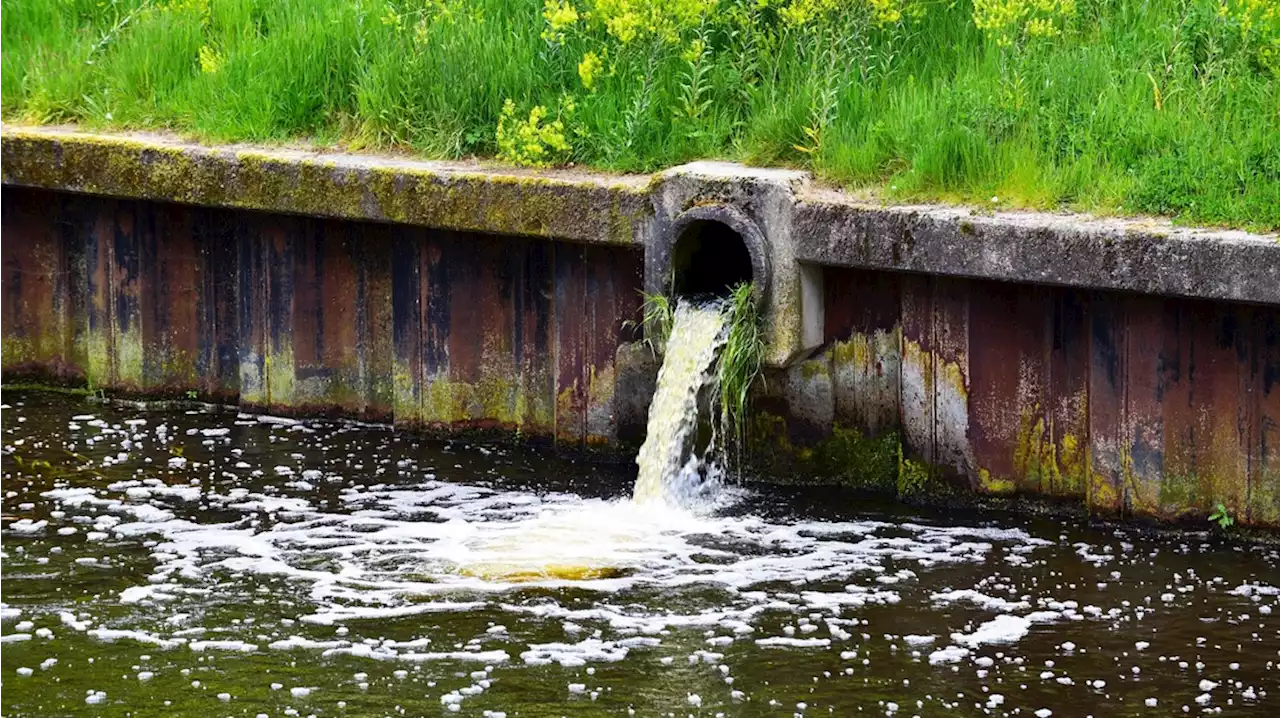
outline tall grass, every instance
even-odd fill
[[[744,445],[751,388],[761,375],[765,346],[765,340],[751,283],[741,283],[732,289],[724,304],[726,335],[718,366],[718,395],[721,423],[726,440],[732,443],[740,450]]]
[[[899,0],[610,0],[239,0],[2,0],[2,113],[7,122],[76,123],[92,128],[163,128],[211,140],[274,142],[300,138],[354,148],[402,149],[435,158],[499,155],[497,128],[507,100],[517,109],[503,125],[533,138],[552,120],[561,121],[567,147],[545,157],[613,170],[644,171],[707,156],[809,168],[828,181],[892,200],[951,199],[998,207],[1040,207],[1166,214],[1188,221],[1280,228],[1280,11],[1275,0],[1060,0],[1051,33],[1039,37],[1016,26],[1012,37],[977,25],[972,0],[947,3]],[[633,37],[603,21],[625,10],[645,21]],[[577,21],[552,28],[552,9],[573,7]],[[1028,7],[1024,0],[977,0],[984,6]],[[538,106],[546,108],[544,125],[527,116]],[[578,70],[591,53],[597,69]]]

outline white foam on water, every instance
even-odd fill
[[[943,603],[954,603],[959,602],[968,603],[990,611],[1004,612],[1030,609],[1030,604],[1025,601],[1011,601],[997,597],[987,595],[971,589],[965,589],[933,593],[930,599]]]
[[[948,646],[944,648],[936,650],[929,655],[928,660],[931,665],[940,665],[959,662],[970,655],[971,651],[967,648],[956,646]]]
[[[105,642],[113,642],[124,640],[153,645],[162,649],[171,649],[180,646],[186,639],[170,639],[159,637],[148,632],[128,629],[93,628],[86,631],[87,635]]]
[[[900,603],[902,582],[923,581],[931,568],[985,560],[996,551],[1042,544],[1020,530],[899,524],[871,521],[770,520],[683,509],[664,502],[586,499],[571,493],[539,493],[429,480],[411,484],[344,489],[336,508],[323,510],[310,499],[199,487],[137,504],[107,490],[65,487],[45,493],[66,508],[86,507],[117,540],[146,541],[155,566],[148,582],[121,590],[118,602],[171,615],[212,592],[224,597],[240,592],[249,601],[258,580],[287,580],[303,602],[294,618],[307,626],[349,625],[429,614],[494,610],[518,616],[604,627],[612,634],[575,643],[534,645],[521,652],[524,661],[606,661],[637,646],[623,642],[637,636],[658,642],[669,629],[713,629],[732,634],[756,633],[762,612],[780,611],[834,615],[872,605]],[[534,588],[571,588],[606,595],[648,587],[672,589],[692,585],[715,588],[720,598],[691,612],[663,610],[660,606],[595,604],[571,609],[557,602],[514,603],[502,600],[510,592]],[[396,660],[463,660],[453,651],[413,654],[404,648],[291,637],[287,631],[272,640],[270,649],[307,649]],[[960,647],[1016,638],[1024,633],[1008,621],[1029,622],[1033,619],[1008,616],[1001,623],[952,638]],[[824,647],[851,638],[848,630],[830,630],[831,638],[752,635],[761,647]],[[170,502],[195,500],[214,509],[229,522],[203,524],[173,516]],[[112,632],[92,634],[104,640],[131,638],[168,647],[178,635],[131,631],[133,626],[112,626]],[[192,640],[190,650],[256,651],[256,643],[228,640]],[[998,602],[972,589],[949,592],[945,597],[995,608],[1018,607],[1020,602]],[[264,509],[289,515],[287,520],[261,521]],[[887,574],[899,579],[891,588],[877,580]],[[824,587],[789,593],[787,586]],[[1037,621],[1062,614],[1045,610]]]
[[[755,640],[756,646],[769,647],[822,648],[827,647],[831,645],[831,640],[826,638],[795,638],[783,636],[779,637],[773,637],[763,638]]]
[[[636,644],[623,641],[604,641],[593,638],[577,643],[557,643],[531,644],[528,650],[521,653],[521,657],[524,662],[531,665],[541,665],[556,663],[568,667],[580,666],[590,662],[614,662],[624,660],[631,649],[637,645],[658,645],[658,639],[641,639],[652,642]]]
[[[675,485],[665,480],[655,500],[634,499],[588,499],[572,493],[515,489],[435,479],[435,470],[397,461],[394,484],[336,484],[321,493],[310,480],[346,481],[333,468],[309,468],[301,454],[259,456],[234,448],[219,460],[195,459],[175,472],[159,466],[105,486],[60,481],[42,497],[57,504],[59,523],[83,523],[149,555],[150,576],[115,595],[127,612],[109,617],[68,616],[66,625],[98,640],[134,642],[200,652],[306,651],[404,663],[451,662],[573,666],[611,662],[664,645],[675,631],[696,631],[700,650],[742,642],[773,650],[837,651],[868,637],[857,627],[862,609],[905,602],[958,603],[1002,614],[986,624],[950,626],[952,643],[928,654],[930,663],[959,661],[983,644],[1017,641],[1036,623],[1076,617],[1074,602],[1020,596],[998,582],[931,592],[931,572],[1035,552],[1054,543],[1018,529],[857,520],[771,519],[739,512],[751,494],[706,482],[684,442],[656,461],[683,471]],[[289,595],[288,607],[262,625],[220,625],[205,612],[210,601],[251,603],[263,596]],[[431,614],[481,614],[502,631],[477,627],[473,639],[435,630],[453,622],[431,619]],[[366,637],[392,621],[425,632],[400,643]],[[686,400],[708,379],[711,360],[705,355],[688,360],[703,376],[685,383]],[[889,640],[927,653],[940,638],[910,635]],[[673,603],[650,598],[687,592],[698,597]],[[530,621],[540,625],[538,643],[524,643]],[[566,638],[548,642],[547,626],[562,626]],[[213,480],[219,463],[241,472]],[[699,331],[716,341],[711,321]],[[670,437],[693,429],[663,428]],[[368,460],[348,455],[348,467]],[[1239,592],[1265,593],[1252,585]]]
[[[1060,615],[1047,612],[1038,612],[1025,616],[1003,614],[982,624],[970,633],[953,633],[950,638],[957,644],[974,648],[985,644],[1014,643],[1028,634],[1033,624],[1039,622],[1047,622]]]
[[[221,651],[245,653],[252,653],[258,650],[258,645],[239,640],[207,640],[203,641],[193,641],[187,645],[191,650],[196,652],[217,651]]]
[[[609,699],[611,674],[628,666],[704,666],[712,683],[675,684],[679,704],[721,708],[730,700],[821,708],[819,699],[756,683],[760,665],[841,663],[837,677],[917,663],[920,673],[975,674],[1024,713],[1043,704],[1014,688],[1020,671],[1039,692],[1068,685],[1113,696],[1140,679],[1160,676],[1155,654],[1176,638],[1129,622],[1198,604],[1203,594],[1222,602],[1221,616],[1205,617],[1197,654],[1234,625],[1262,644],[1271,630],[1262,622],[1280,594],[1268,572],[1236,572],[1209,579],[1183,571],[1149,583],[1149,598],[1103,593],[1106,573],[1121,587],[1145,558],[1106,538],[1085,544],[1066,529],[1053,542],[1016,528],[750,515],[764,498],[704,481],[702,467],[686,452],[675,462],[693,487],[713,487],[685,503],[678,491],[657,501],[608,500],[520,487],[523,470],[462,442],[401,456],[393,443],[418,441],[406,436],[348,444],[325,422],[254,426],[228,431],[240,447],[182,422],[124,431],[102,427],[98,452],[113,457],[110,478],[73,475],[29,487],[41,500],[16,504],[17,515],[48,520],[26,536],[17,517],[5,521],[5,559],[42,567],[41,578],[79,578],[108,566],[138,578],[132,587],[120,581],[83,603],[1,605],[0,614],[22,660],[48,680],[65,674],[69,661],[46,668],[41,651],[63,651],[86,639],[121,644],[115,651],[165,652],[121,672],[131,685],[168,674],[180,663],[269,664],[340,656],[409,683],[429,676],[430,698],[452,713],[514,672],[563,673],[558,692],[571,680],[581,702]],[[1207,666],[1192,655],[1168,657],[1185,675],[1187,702],[1199,692],[1211,706],[1267,698],[1249,664],[1257,651],[1227,665]],[[1109,650],[1088,637],[1106,630],[1131,651],[1116,675],[1075,665]],[[200,442],[183,467],[166,468],[167,448],[147,460],[144,445],[166,433]],[[954,699],[924,698],[952,710],[1002,707],[1002,696],[969,694]],[[1044,560],[1065,549],[1072,561],[1084,559],[1085,578],[1045,571]],[[880,712],[933,714],[932,706],[885,701]],[[244,701],[241,693],[207,680],[207,697]],[[363,673],[355,673],[355,687],[378,690]],[[1222,682],[1190,692],[1206,675]],[[836,677],[815,669],[815,686]],[[329,699],[327,682],[311,698]],[[929,685],[912,671],[911,686]]]

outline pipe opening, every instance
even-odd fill
[[[696,220],[689,223],[680,234],[672,250],[671,265],[673,276],[672,290],[676,296],[725,297],[737,284],[754,281],[752,257],[741,235],[725,223],[713,220]]]

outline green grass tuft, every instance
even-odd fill
[[[761,320],[750,283],[742,283],[733,288],[725,304],[727,332],[718,367],[719,383],[718,387],[722,426],[727,440],[735,441],[740,446],[744,443],[750,388],[760,376],[765,348],[765,339],[762,331]]]
[[[671,299],[661,293],[651,294],[642,292],[643,300],[641,311],[642,318],[639,327],[642,331],[644,344],[648,347],[655,357],[664,350],[674,324],[675,306]],[[638,327],[633,320],[626,320],[623,325],[626,330],[634,330]]]

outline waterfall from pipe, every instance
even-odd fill
[[[648,434],[637,458],[639,470],[632,501],[574,500],[513,520],[476,520],[452,524],[458,540],[448,559],[454,573],[478,580],[482,586],[504,586],[531,581],[608,580],[649,562],[676,536],[688,530],[725,499],[716,464],[715,420],[709,422],[713,436],[699,438],[699,409],[714,403],[719,356],[727,338],[727,302],[697,303],[681,300],[677,308],[649,414]]]
[[[633,496],[635,503],[646,504],[661,503],[684,508],[693,508],[713,497],[719,472],[712,461],[715,453],[715,438],[699,453],[697,443],[700,398],[704,400],[714,391],[718,377],[716,369],[719,352],[726,340],[725,303],[721,301],[697,303],[681,299],[675,310],[673,324],[649,413],[646,439],[637,457],[638,473]]]

